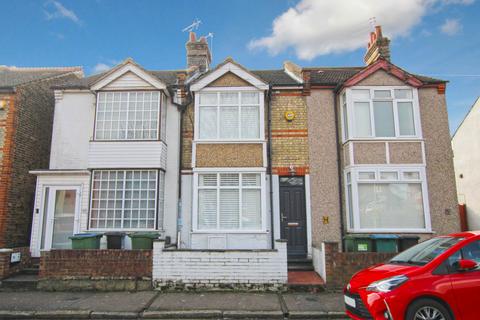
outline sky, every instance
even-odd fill
[[[102,71],[130,57],[147,69],[158,70],[183,69],[186,63],[185,46],[188,34],[181,31],[197,19],[202,22],[196,31],[198,35],[214,34],[211,40],[214,66],[229,56],[249,69],[281,69],[283,61],[290,60],[302,66],[361,66],[372,25],[381,24],[385,35],[391,38],[392,62],[410,72],[448,80],[447,99],[451,132],[453,133],[480,93],[480,0],[227,0],[8,0],[0,0],[3,15],[0,21],[2,40],[0,47],[0,65],[21,66],[83,66],[87,75]]]

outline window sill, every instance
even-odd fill
[[[264,139],[255,139],[247,140],[249,139],[230,140],[197,140],[199,139],[195,140],[194,138],[193,142],[196,143],[215,144],[233,144],[246,143],[244,144],[253,143],[264,143],[267,141]]]
[[[423,137],[365,137],[361,138],[350,138],[343,141],[343,145],[349,142],[360,142],[367,141],[365,142],[374,141],[383,141],[387,142],[392,141],[409,141],[407,142],[414,141],[424,141]]]
[[[362,234],[369,234],[373,233],[384,234],[388,233],[388,234],[392,233],[413,234],[411,233],[418,234],[432,234],[436,233],[431,230],[425,229],[347,229],[348,234],[349,233]]]
[[[269,232],[270,231],[262,230],[194,230],[190,232],[192,233],[190,234],[268,234]]]

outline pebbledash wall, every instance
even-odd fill
[[[278,240],[276,242],[276,249],[270,250],[211,250],[165,249],[165,243],[162,239],[154,242],[153,257],[153,268],[152,279],[155,287],[160,289],[169,288],[195,289],[200,288],[237,288],[267,290],[281,290],[287,281],[287,266],[285,262],[287,257],[286,242]]]

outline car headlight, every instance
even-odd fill
[[[367,287],[367,291],[380,292],[389,292],[398,287],[407,281],[408,279],[409,278],[404,275],[400,275],[389,278],[388,278],[373,282]]]

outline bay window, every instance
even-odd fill
[[[252,140],[261,138],[261,100],[262,96],[259,92],[241,91],[223,91],[221,92],[203,92],[198,94],[198,113],[199,115],[197,139],[204,140]]]
[[[407,87],[356,87],[351,89],[347,89],[343,98],[345,102],[342,111],[344,114],[344,135],[345,139],[352,138],[420,138],[420,127],[418,107],[418,100],[416,89]],[[348,116],[346,119],[346,112]]]
[[[160,105],[160,92],[156,91],[152,92],[144,91],[135,92],[99,92],[97,95],[97,103],[95,125],[95,140],[158,140]]]
[[[154,229],[157,215],[158,199],[157,195],[159,183],[163,186],[163,173],[156,170],[94,170],[92,176],[91,204],[89,225],[90,229]]]
[[[346,204],[349,229],[356,231],[392,231],[396,232],[409,231],[427,231],[431,228],[428,218],[428,204],[424,168],[365,168],[353,168],[346,172]]]
[[[263,184],[262,173],[226,173],[199,173],[197,180],[197,229],[201,231],[204,230],[262,230],[262,192]]]

